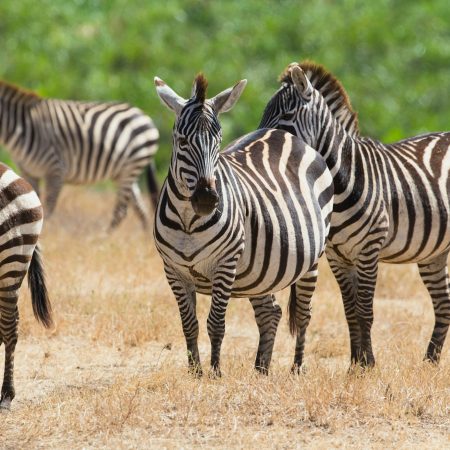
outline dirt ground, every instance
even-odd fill
[[[10,411],[0,414],[0,449],[167,448],[450,448],[450,342],[446,343],[440,366],[432,367],[421,361],[434,323],[431,302],[413,265],[381,267],[375,302],[373,340],[377,366],[370,373],[348,375],[349,350],[348,333],[338,289],[325,260],[321,261],[318,287],[313,302],[313,317],[307,334],[305,374],[293,377],[289,372],[295,344],[288,332],[286,317],[287,291],[278,295],[284,314],[278,333],[270,375],[264,378],[252,370],[259,336],[249,301],[234,299],[229,303],[222,355],[224,377],[195,379],[188,374],[185,345],[176,303],[169,289],[151,236],[145,235],[132,211],[117,231],[110,235],[105,232],[112,212],[113,196],[109,193],[81,188],[65,188],[55,216],[45,224],[42,240],[49,291],[53,302],[56,324],[53,330],[45,331],[34,320],[25,282],[20,301],[20,335],[16,353],[16,396]],[[198,309],[201,330],[200,348],[204,369],[208,368],[209,348],[206,323],[210,300],[200,295]]]

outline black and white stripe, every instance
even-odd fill
[[[290,134],[277,130],[260,130],[246,135],[229,145],[223,152],[219,153],[222,136],[217,114],[231,110],[245,86],[245,80],[209,100],[205,99],[207,81],[200,75],[195,80],[192,98],[187,101],[180,97],[160,79],[155,79],[158,93],[163,102],[177,114],[173,135],[173,152],[168,176],[163,186],[155,220],[155,243],[163,259],[167,278],[178,303],[192,371],[201,372],[197,341],[199,329],[196,314],[196,292],[213,295],[207,327],[211,343],[211,367],[219,375],[220,350],[225,330],[225,314],[229,297],[250,297],[260,334],[260,339],[255,367],[266,373],[270,363],[277,326],[281,316],[281,308],[276,304],[273,293],[293,284],[291,299],[291,325],[294,330],[303,330],[310,317],[310,301],[317,274],[317,260],[323,251],[329,228],[333,194],[332,178],[323,160],[315,151]],[[301,363],[304,336],[298,331],[295,364]]]
[[[48,298],[41,259],[37,242],[42,226],[42,208],[38,197],[30,185],[5,165],[0,163],[0,346],[3,342],[5,349],[5,368],[0,400],[0,408],[8,409],[15,395],[14,384],[14,354],[18,336],[18,292],[27,271],[30,290],[31,290],[33,310],[36,317],[45,327],[50,327],[52,323],[50,302]]]
[[[151,119],[140,110],[125,103],[93,102],[83,102],[45,99],[4,82],[0,82],[0,141],[9,151],[25,177],[39,194],[39,179],[46,180],[46,206],[47,216],[52,214],[63,183],[88,184],[103,180],[114,180],[118,186],[118,193],[111,227],[117,226],[126,215],[127,206],[131,202],[145,228],[147,224],[147,209],[143,201],[137,179],[147,166],[147,176],[154,206],[157,204],[158,190],[153,158],[157,150],[159,134]]]
[[[282,84],[266,107],[260,127],[274,127],[289,131],[317,149],[325,159],[334,179],[335,191],[333,212],[327,254],[330,265],[341,289],[350,335],[352,361],[365,365],[375,364],[371,341],[371,328],[373,321],[373,300],[379,260],[389,263],[417,263],[421,277],[432,299],[435,315],[435,324],[425,358],[438,363],[450,322],[450,294],[447,258],[450,247],[450,133],[432,133],[411,138],[387,145],[372,139],[360,137],[356,115],[340,82],[322,67],[311,63],[293,64],[280,76]]]

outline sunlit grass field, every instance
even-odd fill
[[[145,235],[132,211],[117,231],[110,235],[105,232],[110,220],[114,199],[113,194],[80,188],[64,188],[55,217],[46,222],[42,238],[48,285],[55,313],[56,327],[48,333],[36,323],[32,315],[29,293],[24,283],[20,300],[20,335],[16,353],[16,396],[10,412],[0,414],[0,449],[37,448],[53,449],[104,448],[305,448],[450,448],[450,342],[446,343],[440,367],[436,368],[421,362],[434,324],[432,306],[415,266],[382,266],[376,293],[373,338],[377,367],[368,373],[348,375],[349,350],[348,333],[338,289],[325,260],[321,261],[318,287],[313,302],[313,316],[307,335],[305,374],[292,377],[289,372],[295,344],[288,332],[286,317],[287,291],[278,295],[284,314],[277,337],[270,375],[266,377],[255,374],[253,367],[258,340],[258,333],[249,301],[232,298],[227,311],[226,332],[222,354],[222,379],[195,379],[188,374],[185,347],[177,306],[168,286],[151,235]],[[199,296],[198,311],[201,329],[200,348],[204,368],[208,368],[209,340],[206,331],[206,320],[210,303],[207,297]]]

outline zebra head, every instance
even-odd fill
[[[212,214],[219,202],[219,195],[216,189],[216,176],[219,160],[219,151],[222,138],[222,131],[218,119],[219,113],[230,111],[239,98],[246,84],[246,80],[242,80],[232,87],[223,91],[211,99],[206,99],[207,79],[201,74],[195,78],[190,99],[186,100],[181,97],[162,80],[156,76],[154,80],[157,92],[163,104],[174,112],[176,116],[173,132],[173,150],[171,164],[169,170],[181,194],[189,198],[196,214],[202,216]]]
[[[314,89],[310,81],[298,63],[291,63],[280,78],[281,86],[276,92],[270,100],[265,109],[260,123],[259,128],[275,128],[282,129],[300,137],[309,145],[313,145],[312,114],[311,116]]]

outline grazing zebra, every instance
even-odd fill
[[[389,145],[359,135],[357,117],[340,82],[321,66],[308,62],[300,64],[291,64],[281,76],[281,86],[266,106],[260,127],[275,127],[292,132],[317,150],[325,159],[334,179],[335,194],[331,226],[326,253],[332,270],[340,287],[350,334],[352,362],[371,367],[375,363],[371,341],[371,329],[373,321],[373,299],[379,261],[390,263],[417,263],[420,275],[432,299],[435,316],[435,325],[424,359],[438,363],[450,321],[450,299],[447,257],[450,247],[450,133],[431,133],[407,139]]]
[[[51,308],[45,284],[44,274],[39,249],[37,242],[42,226],[42,207],[38,197],[29,183],[22,179],[6,166],[0,163],[0,344],[5,343],[5,367],[0,402],[0,409],[8,409],[15,395],[13,375],[15,346],[18,338],[18,291],[28,269],[28,280],[31,293],[34,315],[44,326],[50,327],[52,323],[51,314]]]
[[[25,177],[39,194],[39,179],[44,178],[46,185],[46,211],[48,217],[53,211],[63,183],[86,184],[108,179],[115,181],[118,185],[118,193],[112,221],[111,228],[116,227],[126,215],[127,206],[131,202],[145,229],[147,225],[147,214],[137,181],[144,168],[148,168],[147,179],[154,206],[156,208],[158,193],[153,158],[156,152],[159,134],[151,119],[140,110],[125,103],[89,102],[68,101],[53,99],[45,99],[5,82],[0,82],[0,141],[10,152],[13,158]]]
[[[154,233],[156,246],[163,259],[166,275],[178,304],[187,345],[190,370],[201,374],[201,368],[197,342],[199,330],[196,315],[196,292],[212,295],[211,309],[207,322],[207,328],[211,343],[211,365],[213,374],[220,375],[220,350],[225,330],[225,313],[229,297],[250,297],[260,334],[260,339],[255,367],[266,374],[270,363],[277,326],[282,315],[273,293],[295,283],[291,289],[290,321],[293,328],[300,328],[300,322],[309,321],[309,304],[317,275],[317,261],[324,249],[332,209],[333,187],[332,178],[322,158],[311,148],[290,134],[277,130],[260,130],[241,137],[219,154],[222,134],[217,114],[231,110],[246,85],[246,79],[206,101],[207,80],[200,74],[194,81],[192,97],[185,101],[159,78],[155,78],[157,91],[163,103],[176,114],[173,136],[173,152],[167,178],[162,189],[155,220]],[[296,362],[303,352],[303,336],[297,335]]]

